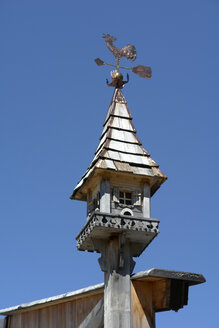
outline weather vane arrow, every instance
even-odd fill
[[[128,60],[135,61],[135,60],[137,56],[137,52],[135,46],[131,44],[126,45],[126,46],[121,49],[118,48],[112,43],[117,40],[116,38],[108,34],[103,34],[103,37],[105,40],[107,48],[112,52],[115,57],[116,61],[116,65],[107,63],[100,59],[101,58],[96,58],[95,61],[98,66],[108,65],[116,68],[117,69],[111,72],[112,81],[110,84],[107,79],[107,84],[108,86],[112,86],[118,88],[123,88],[124,84],[129,82],[129,76],[127,73],[127,81],[123,81],[123,75],[119,72],[119,68],[129,70],[143,78],[148,78],[149,80],[152,76],[152,71],[150,67],[148,66],[139,65],[134,67],[129,67],[119,66],[120,59],[125,56]]]

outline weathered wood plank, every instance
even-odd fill
[[[122,117],[132,119],[132,116],[127,105],[127,104],[116,103],[115,110],[114,108],[114,113],[112,114]]]
[[[126,242],[125,236],[120,234],[107,241],[103,242],[98,245],[102,256],[99,260],[100,268],[105,272],[104,279],[105,284],[104,295],[104,328],[131,328],[131,292],[130,273],[132,272],[134,265],[131,254],[131,247],[128,241]]]
[[[125,130],[125,131],[129,131],[133,133],[137,132],[136,131],[130,119],[124,119],[117,117],[110,117],[109,121],[108,122],[104,127],[101,137],[103,136],[109,127],[111,128]]]
[[[109,140],[105,146],[106,149],[109,149],[124,152],[132,154],[146,155],[146,152],[143,151],[142,147],[137,144],[130,143],[119,141],[113,140]]]
[[[104,322],[104,298],[101,298],[100,300],[91,311],[78,328],[100,328],[103,326]]]
[[[109,169],[116,170],[116,166],[115,166],[113,161],[111,160],[105,159],[104,161],[106,165],[106,168]]]
[[[109,138],[120,141],[126,141],[131,143],[140,144],[141,144],[139,140],[136,135],[132,132],[120,130],[115,129],[111,128],[109,130]]]
[[[101,181],[100,192],[100,211],[103,212],[109,213],[110,211],[110,182],[107,180],[103,180]]]
[[[118,171],[133,172],[132,167],[127,163],[117,162],[119,161],[114,161],[114,163]]]
[[[13,315],[10,319],[10,328],[22,328],[22,314],[15,314],[17,315]]]
[[[143,191],[144,189],[143,196],[143,216],[149,218],[151,217],[151,211],[150,207],[151,199],[150,185],[145,183],[144,186]]]
[[[8,328],[72,328],[78,328],[79,326],[85,319],[103,296],[103,291],[102,293],[89,296],[67,302],[49,306],[46,305],[45,308],[37,309],[29,309],[22,313],[16,314],[10,317],[10,324]]]
[[[138,328],[154,328],[155,326],[155,320],[153,308],[153,302],[152,283],[146,283],[135,281],[132,284],[132,322],[133,327]]]
[[[104,158],[110,159],[118,161],[125,162],[132,164],[136,164],[150,166],[156,165],[156,163],[151,162],[149,158],[149,157],[144,156],[140,156],[132,154],[124,153],[116,151],[110,150],[109,150],[104,153]]]
[[[6,328],[6,322],[7,318],[0,318],[0,328]]]
[[[112,103],[110,106],[104,122],[104,126],[106,124],[110,116],[118,116],[122,118],[127,118],[132,119],[132,116],[128,108],[127,104],[121,103]]]

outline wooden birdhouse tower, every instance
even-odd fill
[[[94,245],[93,240],[100,240],[108,238],[113,234],[123,234],[133,245],[135,250],[133,256],[139,256],[158,233],[159,220],[151,218],[150,209],[150,201],[152,196],[167,178],[159,169],[158,164],[151,158],[149,153],[144,149],[136,134],[136,130],[132,121],[132,116],[127,104],[126,100],[120,88],[115,88],[112,99],[103,125],[103,129],[97,149],[93,160],[87,171],[74,190],[71,199],[87,201],[87,222],[84,228],[77,238],[79,250],[87,250],[92,251],[97,250]]]
[[[134,257],[138,257],[159,233],[159,220],[151,217],[150,204],[152,196],[167,179],[166,175],[160,171],[158,164],[151,158],[149,153],[145,150],[137,136],[132,120],[132,116],[124,96],[121,90],[128,81],[124,81],[122,75],[119,71],[119,61],[122,56],[133,61],[136,57],[136,48],[130,44],[121,49],[116,48],[113,43],[117,39],[105,33],[103,36],[109,49],[114,55],[116,59],[116,65],[108,64],[99,59],[94,59],[98,66],[107,65],[115,66],[116,70],[111,72],[112,82],[106,84],[115,88],[112,99],[103,126],[103,130],[93,160],[71,195],[71,199],[87,201],[87,217],[85,225],[77,236],[77,248],[82,251],[97,252],[101,254],[99,261],[101,269],[104,273],[104,301],[99,306],[104,306],[104,328],[134,328],[155,327],[155,312],[172,309],[177,310],[187,304],[188,292],[188,287],[191,283],[191,277],[195,277],[195,282],[200,283],[204,281],[203,275],[152,269],[149,275],[139,275],[145,282],[133,288],[130,277],[135,266]],[[129,69],[144,78],[151,78],[151,71],[150,67],[140,65]],[[89,318],[88,325],[86,320],[81,327],[103,327],[103,321],[94,321],[97,311],[95,308]],[[144,296],[140,293],[144,290]]]
[[[86,224],[76,238],[78,249],[101,253],[99,263],[101,268],[105,273],[105,285],[104,302],[105,314],[104,327],[131,327],[131,289],[130,276],[135,264],[133,257],[138,257],[157,235],[159,231],[159,220],[150,217],[150,202],[153,195],[167,178],[165,174],[160,171],[157,163],[153,161],[149,154],[143,147],[136,134],[136,130],[132,122],[132,116],[124,96],[120,88],[115,88],[111,102],[103,125],[103,129],[94,158],[88,169],[74,190],[71,199],[87,201],[87,217]],[[124,323],[118,326],[119,321]]]

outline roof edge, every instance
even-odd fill
[[[202,274],[189,272],[162,269],[153,268],[146,271],[143,271],[132,275],[131,280],[135,280],[148,277],[164,278],[171,279],[182,280],[186,281],[190,284],[188,285],[200,284],[206,282],[206,280]]]
[[[0,310],[0,315],[6,315],[10,313],[10,314],[17,311],[23,310],[37,306],[45,304],[50,303],[57,301],[74,297],[78,297],[81,295],[89,293],[93,291],[97,291],[103,288],[104,287],[104,283],[100,283],[100,284],[95,285],[84,288],[71,292],[69,292],[55,296],[38,300],[32,302],[26,303],[12,307],[7,308]]]
[[[190,285],[200,284],[206,282],[206,280],[202,274],[180,271],[153,268],[148,270],[139,272],[131,276],[132,281],[136,280],[140,280],[140,279],[153,277],[154,278],[173,279],[186,281]],[[15,312],[24,310],[34,307],[47,304],[50,305],[50,303],[59,301],[75,297],[75,298],[91,292],[96,292],[104,288],[104,283],[99,284],[84,288],[72,292],[68,292],[63,294],[35,301],[7,308],[0,310],[0,315],[10,315]]]

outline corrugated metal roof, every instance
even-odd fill
[[[103,130],[101,135],[99,144],[95,153],[95,156],[88,169],[74,190],[71,198],[75,198],[76,193],[78,192],[85,183],[91,174],[92,171],[96,168],[107,170],[111,170],[130,173],[138,175],[148,176],[157,180],[153,192],[153,194],[167,178],[158,168],[159,167],[157,163],[151,159],[150,155],[142,146],[136,134],[136,130],[132,122],[132,117],[125,98],[120,89],[115,89],[103,126]]]

